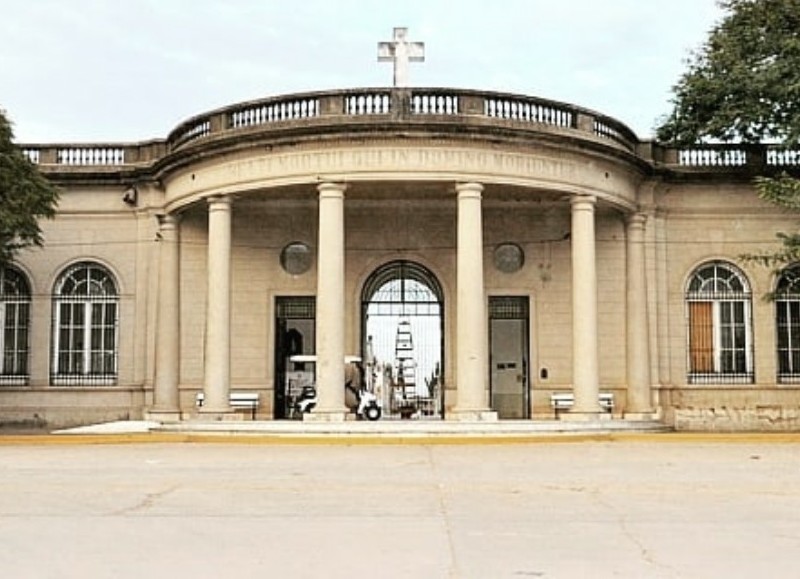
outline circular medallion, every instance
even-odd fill
[[[283,269],[288,273],[294,275],[299,275],[305,273],[310,269],[313,258],[311,248],[306,244],[302,242],[292,242],[284,247],[280,255],[280,262]]]
[[[524,263],[524,253],[521,247],[513,243],[502,243],[495,248],[493,256],[495,267],[500,271],[506,273],[512,273],[521,269]]]

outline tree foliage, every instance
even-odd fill
[[[657,129],[657,137],[663,142],[679,145],[693,144],[703,140],[752,143],[769,141],[791,146],[800,144],[800,0],[719,0],[719,4],[724,12],[723,18],[710,32],[706,43],[689,58],[687,70],[673,88],[672,111]]]
[[[755,185],[760,198],[792,212],[800,212],[800,180],[790,176],[784,173],[774,178],[759,176],[755,178]],[[757,253],[747,253],[741,256],[745,261],[755,262],[765,266],[774,268],[776,272],[780,270],[786,265],[800,262],[800,233],[778,233],[777,237],[783,247],[776,251],[764,251]],[[771,293],[768,297],[773,297]]]
[[[723,9],[723,18],[710,32],[705,44],[689,58],[687,70],[673,88],[672,111],[656,129],[659,141],[677,146],[684,146],[704,142],[741,143],[767,143],[792,149],[800,144],[800,0],[719,0],[718,5]],[[756,178],[755,187],[761,198],[793,212],[800,212],[800,181],[786,174],[775,176],[762,175]],[[800,260],[800,233],[781,233],[777,235],[781,249],[741,255],[742,259],[777,269]]]
[[[54,218],[58,200],[58,190],[38,171],[36,167],[13,142],[13,132],[10,122],[0,110],[0,264],[10,262],[21,249],[32,246],[41,246],[43,241],[39,220],[43,218]]]

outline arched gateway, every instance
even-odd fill
[[[372,274],[363,287],[361,303],[362,350],[366,369],[374,377],[376,393],[383,404],[385,416],[396,417],[442,418],[443,414],[443,362],[444,342],[443,293],[438,280],[428,269],[418,263],[397,259],[384,265]]]

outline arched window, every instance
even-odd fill
[[[117,377],[117,334],[119,298],[116,283],[110,272],[101,265],[91,262],[82,262],[70,266],[59,278],[55,285],[53,297],[53,345],[51,380],[54,385],[102,385],[115,384]]]
[[[715,261],[700,266],[692,275],[689,281],[686,294],[688,325],[688,360],[689,372],[688,379],[690,383],[750,383],[754,380],[753,366],[751,315],[751,290],[746,278],[740,270],[731,264]]]
[[[0,363],[0,384],[11,384],[22,385],[27,384],[29,376],[28,364],[29,348],[29,330],[31,293],[29,283],[23,274],[15,268],[7,266],[0,270],[0,325],[2,329],[0,336],[0,349],[2,356]]]
[[[777,344],[778,364],[778,381],[784,383],[795,383],[800,382],[800,264],[795,264],[783,270],[778,278],[774,294],[776,313]]]

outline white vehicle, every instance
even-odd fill
[[[373,421],[380,419],[382,411],[379,401],[375,394],[367,388],[367,384],[364,378],[361,363],[361,358],[357,356],[345,356],[344,388],[355,396],[356,404],[347,406],[356,413],[357,417]],[[305,386],[299,396],[294,409],[301,415],[311,411],[316,407],[318,398],[316,386]],[[295,355],[290,357],[290,361],[297,363],[315,363],[317,359],[316,355]]]

